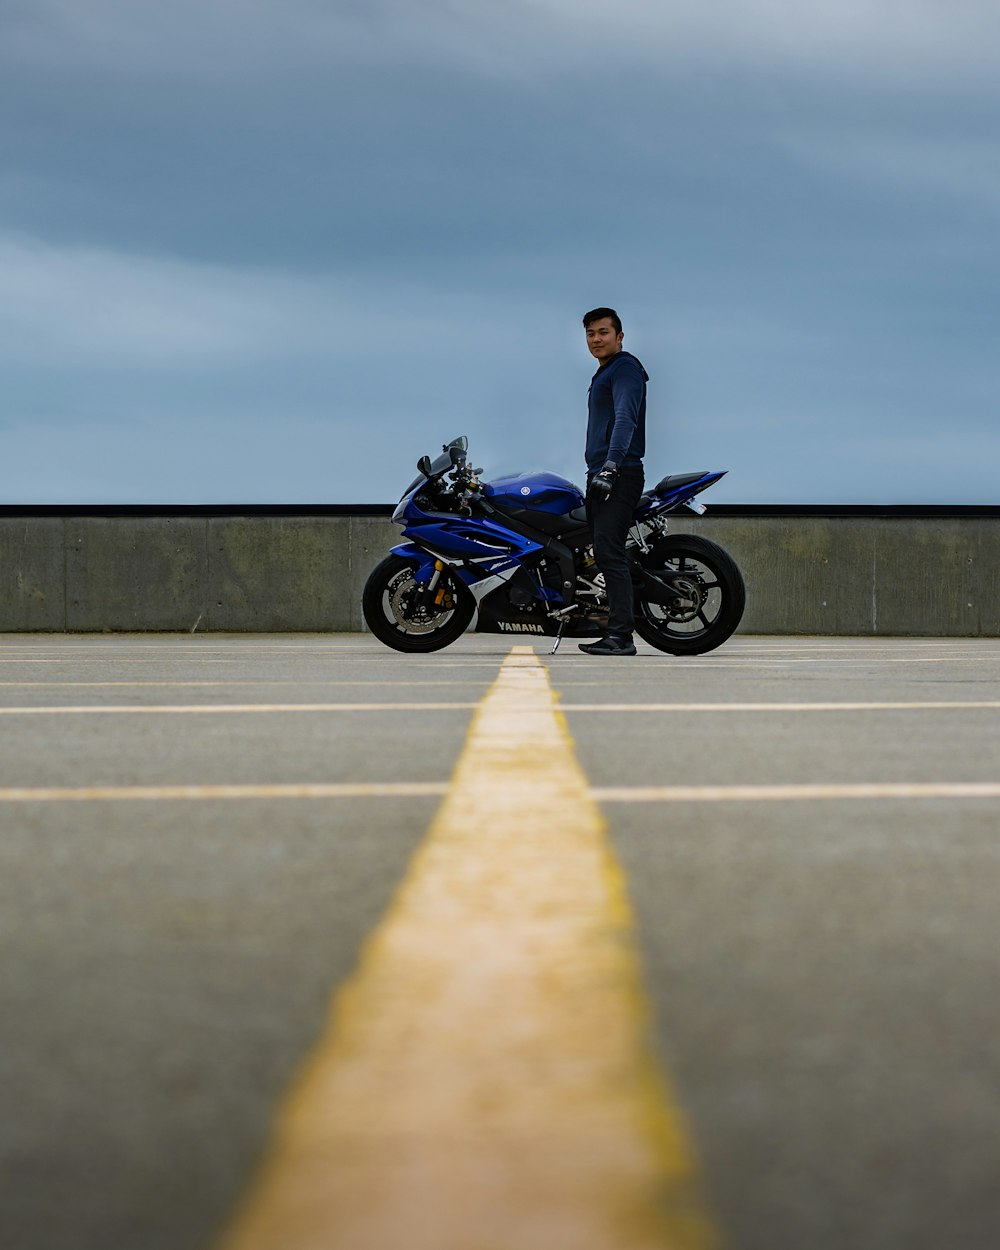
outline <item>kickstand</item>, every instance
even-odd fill
[[[565,617],[560,622],[556,637],[550,652],[550,655],[554,655],[557,651],[561,642],[566,623]]]

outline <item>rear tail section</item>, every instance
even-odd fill
[[[726,471],[713,472],[701,471],[692,473],[667,475],[642,495],[635,512],[636,520],[652,514],[672,510],[687,505],[697,512],[703,512],[705,506],[691,502],[695,496],[713,485],[725,475]]]

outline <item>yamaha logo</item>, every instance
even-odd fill
[[[498,623],[502,632],[511,632],[541,634],[544,632],[542,627],[538,624],[517,622],[500,621]]]
[[[520,490],[520,493],[525,496],[529,495],[531,492],[531,488],[527,486],[523,486]]]

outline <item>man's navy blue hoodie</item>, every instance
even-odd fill
[[[641,465],[645,449],[646,384],[649,377],[640,361],[628,352],[620,351],[594,373],[588,395],[588,421],[586,445],[586,460],[588,473],[597,473],[609,460],[620,466]]]

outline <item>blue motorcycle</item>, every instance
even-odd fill
[[[370,574],[363,593],[363,616],[376,639],[401,652],[430,652],[450,645],[467,630],[475,617],[478,631],[554,637],[553,653],[563,637],[601,637],[608,622],[604,580],[594,560],[584,496],[575,484],[551,472],[529,472],[481,482],[482,470],[469,468],[465,436],[444,445],[439,458],[420,457],[417,476],[405,491],[392,516],[408,542],[395,548]],[[706,509],[693,498],[724,476],[724,471],[666,476],[640,498],[626,548],[632,566],[636,634],[659,650],[680,656],[710,652],[728,639],[740,623],[745,603],[744,583],[737,565],[720,546],[700,536],[668,532],[667,516],[684,508],[704,513]]]

